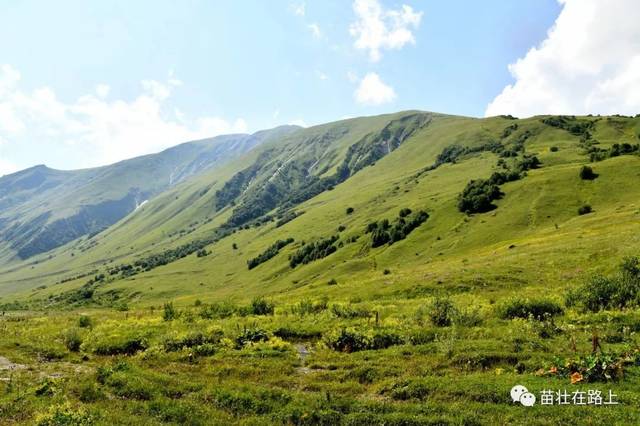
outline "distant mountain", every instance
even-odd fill
[[[16,257],[24,259],[50,250],[82,236],[98,233],[113,224],[162,191],[175,186],[189,178],[222,165],[242,155],[261,144],[275,138],[280,138],[298,130],[297,126],[285,126],[250,134],[226,135],[182,144],[158,153],[135,158],[104,167],[73,171],[54,170],[42,165],[37,166],[0,178],[0,262]]]

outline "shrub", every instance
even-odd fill
[[[274,331],[273,335],[285,340],[302,340],[317,339],[322,336],[322,332],[318,329],[309,329],[305,327],[301,327],[285,326],[286,327],[281,327]]]
[[[305,245],[294,253],[290,258],[290,267],[293,268],[300,264],[306,264],[316,260],[324,258],[337,251],[337,247],[334,244],[338,241],[339,237],[337,236],[333,236],[326,239],[322,239]]]
[[[77,389],[78,398],[81,402],[86,403],[90,403],[98,401],[104,399],[105,395],[94,383],[86,383],[82,385]]]
[[[593,211],[591,206],[589,204],[585,204],[578,208],[578,215],[585,215],[590,213]]]
[[[391,245],[396,242],[404,239],[415,229],[425,222],[429,217],[428,213],[421,211],[411,214],[411,209],[402,209],[399,215],[392,224],[386,219],[376,222],[371,223],[366,227],[366,232],[371,234],[371,247],[374,248],[387,244]]]
[[[520,318],[525,319],[532,318],[541,321],[549,317],[563,314],[563,310],[562,307],[552,300],[546,299],[528,300],[516,298],[506,302],[498,308],[498,314],[501,319],[509,319]]]
[[[384,349],[396,345],[404,344],[402,337],[392,331],[379,329],[375,330],[369,330],[365,332],[359,332],[352,328],[344,328],[330,332],[325,335],[323,340],[328,347],[336,351],[350,353],[365,350],[375,350]]]
[[[398,216],[401,218],[402,218],[406,217],[412,213],[412,210],[408,208],[404,208],[402,209],[401,209]]]
[[[207,305],[202,306],[198,314],[201,318],[206,319],[220,319],[227,318],[231,316],[238,311],[238,307],[230,302],[225,301],[223,302],[218,302]]]
[[[316,314],[322,312],[326,310],[328,306],[328,298],[326,296],[317,301],[312,301],[308,299],[304,299],[297,304],[292,308],[293,312],[302,316],[309,314]]]
[[[593,170],[590,166],[583,166],[580,171],[579,175],[582,180],[593,180],[597,178],[599,176]]]
[[[481,325],[483,321],[478,308],[471,309],[457,310],[454,313],[454,318],[453,320],[454,324],[459,325],[465,327],[476,327]]]
[[[552,146],[551,148],[550,146],[550,151],[553,152],[558,152],[559,150],[560,149],[556,146]]]
[[[273,315],[275,306],[274,304],[269,302],[263,298],[260,297],[253,299],[249,308],[250,314],[257,315]]]
[[[147,339],[133,337],[108,343],[104,343],[95,347],[94,353],[101,355],[117,355],[121,354],[128,355],[132,355],[140,351],[145,351],[148,347]]]
[[[64,402],[66,403],[51,406],[46,413],[41,414],[36,417],[35,423],[39,426],[86,426],[94,424],[94,418],[81,407],[77,409],[73,408],[69,402]]]
[[[334,278],[333,278],[329,280],[327,284],[331,286],[336,285],[338,284],[337,280]]]
[[[140,351],[148,349],[148,341],[141,331],[131,330],[121,326],[119,327],[110,327],[97,330],[88,335],[83,345],[83,349],[94,353],[98,355],[132,355]]]
[[[497,185],[485,179],[478,179],[469,182],[459,197],[458,204],[459,211],[470,214],[473,213],[483,213],[494,209],[495,207],[492,202],[502,197],[502,193]]]
[[[177,318],[178,317],[178,313],[174,306],[172,302],[166,302],[163,307],[163,320],[166,321],[171,321]]]
[[[583,285],[573,291],[568,293],[565,299],[566,306],[581,306],[584,310],[594,312],[606,309],[621,309],[626,307],[637,306],[640,302],[640,260],[636,257],[631,257],[623,260],[619,268],[618,274],[609,277],[598,275],[592,277]]]
[[[82,337],[79,331],[75,328],[71,328],[66,331],[63,336],[63,341],[65,346],[69,351],[74,352],[79,352],[82,342]]]
[[[216,330],[206,334],[201,332],[192,332],[182,337],[178,337],[166,338],[163,343],[163,347],[166,352],[174,352],[186,348],[194,348],[206,345],[214,345],[219,343],[223,336],[222,331]]]
[[[275,242],[262,253],[256,257],[251,259],[247,261],[248,269],[250,270],[267,261],[276,256],[282,248],[294,242],[294,238],[289,238],[285,240],[278,240]]]
[[[333,304],[331,307],[331,311],[336,317],[345,319],[362,318],[367,318],[371,316],[371,312],[365,308],[355,307],[351,305]]]
[[[457,311],[451,300],[447,298],[437,297],[433,301],[428,307],[427,310],[428,316],[432,324],[439,327],[443,327],[450,326]]]
[[[78,319],[78,326],[82,328],[88,328],[92,326],[92,322],[91,318],[86,315],[81,315]]]
[[[269,335],[265,330],[257,328],[246,328],[235,338],[236,348],[240,349],[250,343],[255,343],[269,340]]]
[[[156,386],[148,381],[130,372],[120,371],[122,372],[115,372],[107,378],[106,383],[112,390],[115,395],[121,398],[144,401],[152,400],[156,391]]]
[[[352,207],[348,207],[346,210],[346,214],[349,215],[353,213],[354,212],[354,208]]]
[[[390,390],[391,398],[395,400],[399,400],[403,401],[412,399],[423,400],[434,390],[427,382],[419,379],[415,379],[413,380],[403,381],[394,384]]]
[[[429,329],[419,329],[412,332],[409,336],[409,342],[413,345],[421,345],[431,343],[435,341],[437,337],[437,333],[433,330]]]

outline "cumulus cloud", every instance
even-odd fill
[[[150,80],[141,81],[141,92],[131,100],[108,99],[110,88],[106,85],[98,85],[93,93],[84,95],[72,102],[62,102],[51,88],[45,87],[29,92],[23,91],[19,86],[20,72],[5,64],[0,69],[0,139],[4,141],[3,146],[5,157],[13,151],[25,151],[25,145],[30,151],[40,154],[41,158],[33,157],[33,162],[46,162],[52,153],[58,154],[58,158],[65,158],[69,164],[51,164],[57,167],[86,167],[106,164],[135,156],[158,151],[181,142],[227,133],[247,132],[247,123],[241,118],[231,121],[218,117],[189,117],[177,110],[169,108],[168,102],[174,90],[183,83],[170,75],[166,82]],[[8,165],[12,160],[10,156],[3,161]]]
[[[361,104],[371,106],[377,106],[391,102],[396,99],[396,94],[393,88],[385,84],[376,73],[370,72],[361,80],[354,94],[356,101]]]
[[[371,61],[380,61],[382,49],[399,49],[408,44],[415,44],[415,39],[412,31],[419,27],[423,12],[415,12],[412,7],[403,4],[399,10],[385,10],[377,0],[354,0],[353,7],[357,20],[350,25],[350,33],[355,39],[354,46],[359,49],[367,50]]]
[[[640,112],[640,28],[637,17],[640,13],[640,4],[635,0],[620,0],[605,2],[598,0],[560,0],[562,10],[546,38],[540,45],[529,50],[525,56],[509,66],[509,70],[516,82],[506,86],[500,94],[487,106],[485,116],[511,114],[524,117],[541,114],[635,114]]]

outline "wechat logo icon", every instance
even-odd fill
[[[520,385],[516,385],[511,389],[510,394],[513,402],[520,402],[523,406],[530,407],[535,405],[536,399],[535,395],[529,392],[526,387]]]

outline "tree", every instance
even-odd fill
[[[580,178],[583,180],[593,180],[597,178],[599,176],[593,170],[590,166],[586,166],[581,167],[580,174]]]

